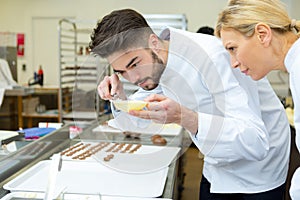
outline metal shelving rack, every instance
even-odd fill
[[[171,27],[184,30],[187,30],[187,27],[188,21],[185,15],[183,14],[146,14],[144,15],[143,15],[151,28],[152,28],[157,35],[159,35],[162,30],[167,27]]]
[[[63,19],[59,21],[58,31],[59,37],[59,69],[60,101],[59,110],[62,122],[75,121],[91,121],[97,119],[101,114],[101,110],[103,102],[101,102],[97,93],[97,86],[101,77],[108,73],[107,62],[93,55],[90,55],[88,46],[92,29],[95,25],[97,21],[82,21],[67,19]]]

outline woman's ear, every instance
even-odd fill
[[[266,47],[269,46],[272,38],[272,31],[271,29],[267,24],[263,23],[258,23],[255,27],[255,33],[259,41],[262,45]]]

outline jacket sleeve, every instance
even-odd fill
[[[206,70],[206,77],[214,76],[214,79],[205,78],[208,80],[219,80],[217,81],[206,81],[205,83],[212,96],[213,101],[212,112],[208,113],[198,112],[198,131],[196,135],[191,135],[194,142],[200,150],[205,156],[206,161],[214,164],[218,164],[222,165],[239,160],[253,160],[258,161],[263,159],[267,156],[269,149],[269,134],[262,119],[259,98],[258,85],[239,71],[230,68],[229,59],[221,50],[221,54],[216,54],[217,58],[212,60],[217,73],[210,74],[213,70]]]

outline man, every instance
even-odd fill
[[[253,81],[236,70],[230,68],[230,60],[228,55],[220,42],[216,37],[169,28],[163,31],[160,38],[155,34],[141,15],[132,9],[115,10],[103,18],[97,25],[91,38],[90,47],[95,54],[107,59],[116,73],[145,90],[161,90],[161,94],[153,94],[143,99],[148,102],[147,110],[135,111],[129,111],[131,115],[145,119],[150,119],[160,123],[175,123],[180,125],[188,131],[194,143],[205,156],[203,174],[200,190],[200,199],[249,199],[280,200],[284,193],[284,187],[288,166],[290,139],[288,122],[282,106],[266,79],[257,82]],[[98,87],[98,92],[102,99],[110,99],[117,94],[122,100],[127,98],[118,76],[114,74],[109,77],[105,77]]]

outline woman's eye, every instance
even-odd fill
[[[236,49],[233,47],[228,47],[227,50],[231,52],[232,52]]]

